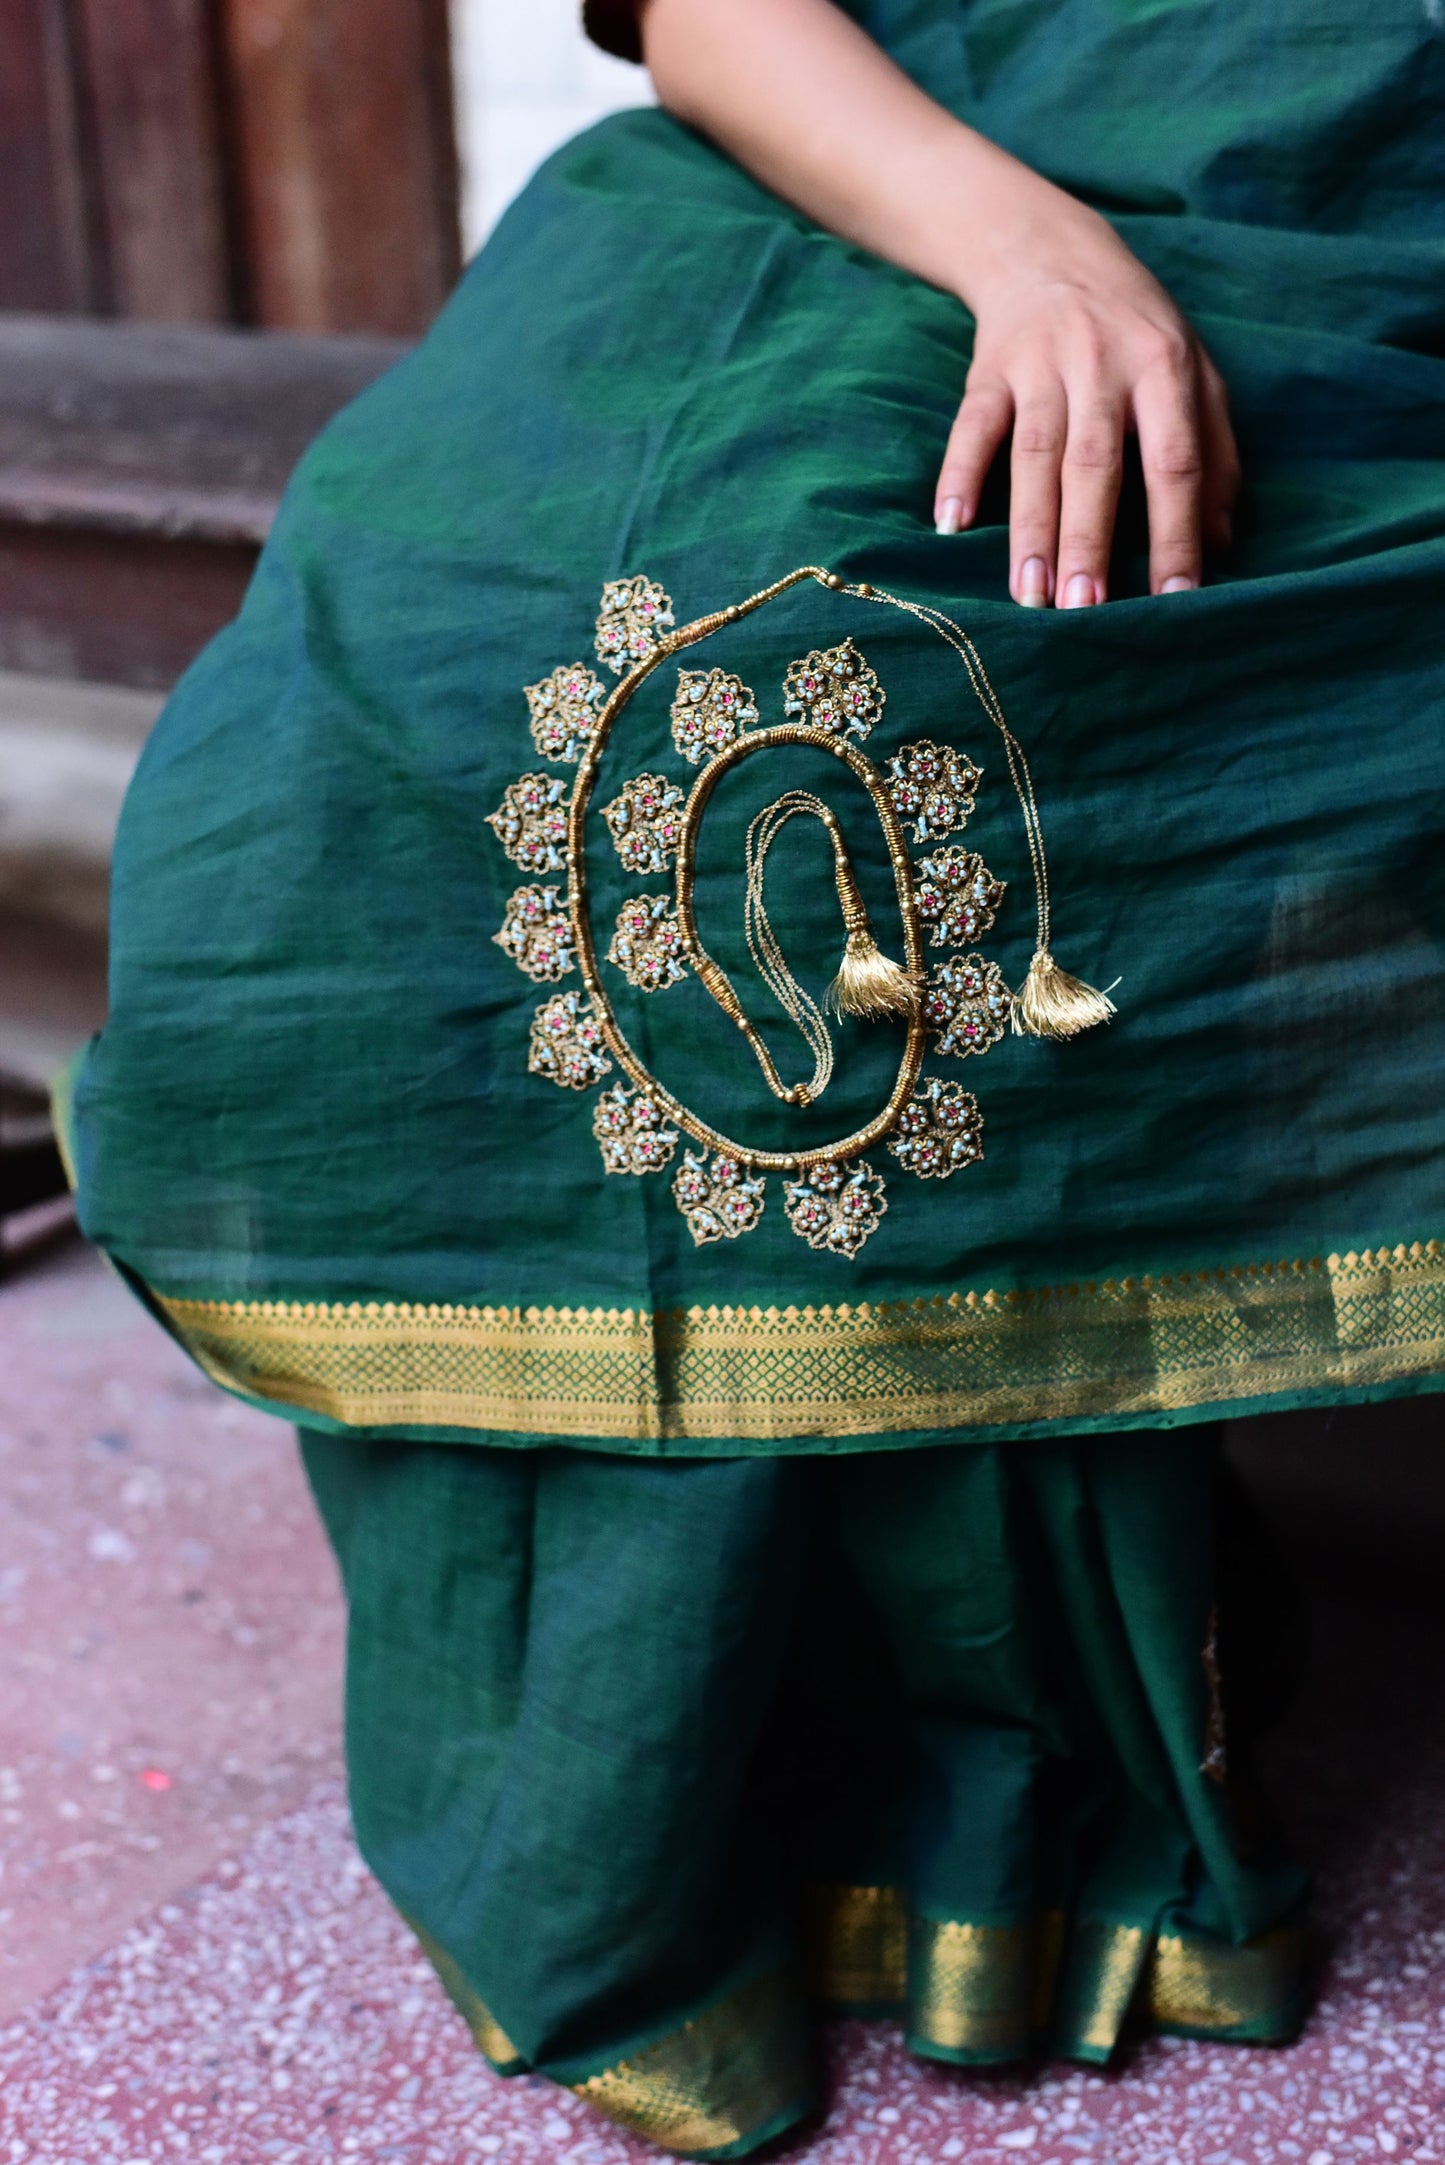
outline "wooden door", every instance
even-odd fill
[[[0,308],[121,315],[173,322],[238,322],[292,328],[417,333],[431,317],[455,278],[459,261],[456,164],[445,0],[0,0]]]
[[[67,9],[51,0],[0,0],[0,307],[59,312],[91,312],[103,307],[105,296],[98,274],[85,160],[82,153],[79,75]]]
[[[458,197],[444,0],[223,0],[238,154],[236,161],[255,321],[295,328],[360,330],[404,334],[427,322],[458,273]]]

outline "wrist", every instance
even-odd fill
[[[964,130],[971,140],[962,149],[948,199],[954,212],[944,244],[946,271],[941,281],[976,317],[1001,290],[1022,277],[1067,280],[1077,275],[1081,257],[1113,233],[1106,223],[1085,205],[985,139]]]

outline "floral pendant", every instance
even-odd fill
[[[926,1043],[953,1060],[980,1055],[1004,1038],[1014,1003],[997,965],[976,952],[944,954],[928,971],[923,948],[963,949],[990,928],[1005,891],[978,854],[947,843],[973,815],[981,770],[960,748],[920,737],[874,759],[860,748],[883,721],[888,695],[851,637],[809,652],[784,673],[781,724],[765,721],[751,686],[724,667],[680,668],[668,713],[674,751],[697,775],[637,772],[603,802],[593,796],[614,727],[651,669],[810,573],[799,573],[749,602],[676,630],[671,601],[658,583],[640,575],[607,582],[596,624],[596,656],[621,681],[611,694],[589,666],[567,663],[525,688],[528,728],[538,755],[576,777],[531,770],[510,783],[487,822],[509,861],[532,880],[510,894],[495,942],[533,983],[548,985],[578,969],[583,984],[547,996],[528,1019],[527,1072],[566,1091],[589,1091],[624,1069],[595,1099],[592,1126],[606,1173],[641,1177],[668,1169],[687,1135],[670,1187],[696,1247],[736,1240],[762,1223],[768,1172],[783,1174],[783,1210],[790,1228],[816,1253],[855,1259],[888,1211],[884,1177],[863,1153],[882,1142],[902,1171],[937,1182],[982,1159],[982,1118],[975,1098],[956,1083],[919,1075]],[[665,1091],[630,1045],[609,993],[608,968],[647,995],[694,978],[694,990],[675,1004],[679,1033],[693,1031],[700,996],[711,997],[746,1035],[776,1095],[787,1105],[819,1102],[833,1075],[834,1047],[823,1011],[787,998],[797,988],[763,903],[763,849],[739,867],[746,941],[759,975],[794,1024],[803,1012],[821,1035],[816,1085],[786,1090],[734,983],[697,941],[690,888],[698,822],[722,773],[781,744],[845,764],[870,796],[886,842],[903,928],[904,975],[915,996],[881,1016],[904,1046],[897,1077],[883,1109],[839,1146],[748,1151],[728,1139],[732,1108],[711,1120]],[[844,810],[796,788],[767,811],[794,803],[823,819],[832,838],[844,968],[858,972],[881,955],[843,831]],[[671,892],[634,892],[621,905],[599,962],[583,851],[593,810],[602,818],[624,871],[633,878],[674,878]],[[912,862],[908,842],[929,852]]]

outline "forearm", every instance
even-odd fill
[[[1222,380],[1170,298],[1101,216],[960,122],[920,90],[831,0],[642,0],[644,53],[665,106],[716,141],[774,191],[826,226],[960,298],[976,319],[966,387],[936,482],[934,512],[939,531],[954,535],[979,517],[986,475],[1010,437],[1010,592],[1027,605],[1089,606],[1105,598],[1126,435],[1137,434],[1149,501],[1152,590],[1165,593],[1198,585],[1203,535],[1224,546],[1239,471]]]
[[[766,185],[819,222],[976,306],[982,289],[1021,251],[1036,253],[1040,235],[1056,226],[1062,192],[939,107],[829,0],[645,0],[641,21],[647,63],[664,106],[717,142]]]

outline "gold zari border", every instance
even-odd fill
[[[662,2147],[681,2153],[707,2156],[726,2151],[806,2109],[811,2089],[801,2002],[796,1979],[778,1972],[746,1985],[659,2041],[568,2088],[616,2123]]]
[[[1280,1927],[1237,1949],[1173,1934],[1162,1934],[1155,1943],[1149,1974],[1149,2008],[1152,2021],[1160,2028],[1206,2034],[1252,2029],[1275,2022],[1299,1994],[1304,1965],[1303,1935],[1298,1927]]]
[[[810,2100],[810,2079],[800,1993],[794,1976],[775,1972],[743,1986],[663,2038],[583,2080],[562,2085],[612,2121],[667,2149],[706,2156],[722,2152],[805,2109]],[[519,2073],[529,2066],[446,1949],[412,1918],[405,1919],[484,2056],[499,2074]]]
[[[1196,2035],[1274,2037],[1287,2034],[1295,2020],[1304,1964],[1303,1936],[1298,1925],[1282,1926],[1242,1945],[1094,1917],[1069,1922],[1057,1909],[1008,1925],[910,1915],[905,1892],[898,1886],[824,1884],[809,1890],[809,1983],[817,1996],[840,2009],[906,2004],[909,2041],[921,2053],[964,2062],[989,2063],[1021,2058],[1047,2040],[1052,2051],[1101,2064],[1112,2057],[1132,2007],[1154,2028]]]
[[[913,1920],[908,1969],[908,2030],[911,2043],[926,2050],[990,2061],[1022,2057],[1029,2049],[1034,2031],[1042,1977],[1040,1928],[1033,1923],[998,1925],[919,1918]]]
[[[444,1990],[467,2024],[475,2045],[498,2073],[518,2073],[526,2064],[524,2058],[468,1981],[457,1962],[427,1930],[408,1916],[405,1920],[435,1970]]]
[[[805,1924],[808,1984],[815,1996],[835,2006],[856,2009],[898,2007],[906,1995],[908,1958],[908,1909],[904,1892],[896,1886],[820,1883],[809,1888]]]
[[[221,1385],[354,1427],[422,1426],[639,1440],[867,1435],[1053,1419],[1158,1413],[1304,1390],[1370,1385],[1445,1371],[1445,1248],[1434,1240],[1341,1255],[1020,1291],[971,1291],[915,1301],[788,1307],[696,1306],[681,1310],[203,1301],[156,1295],[160,1307],[196,1361]]]
[[[1151,1953],[1152,1933],[1141,1926],[1086,1919],[1069,1933],[1051,2019],[1064,2053],[1102,2063],[1112,2057]]]

